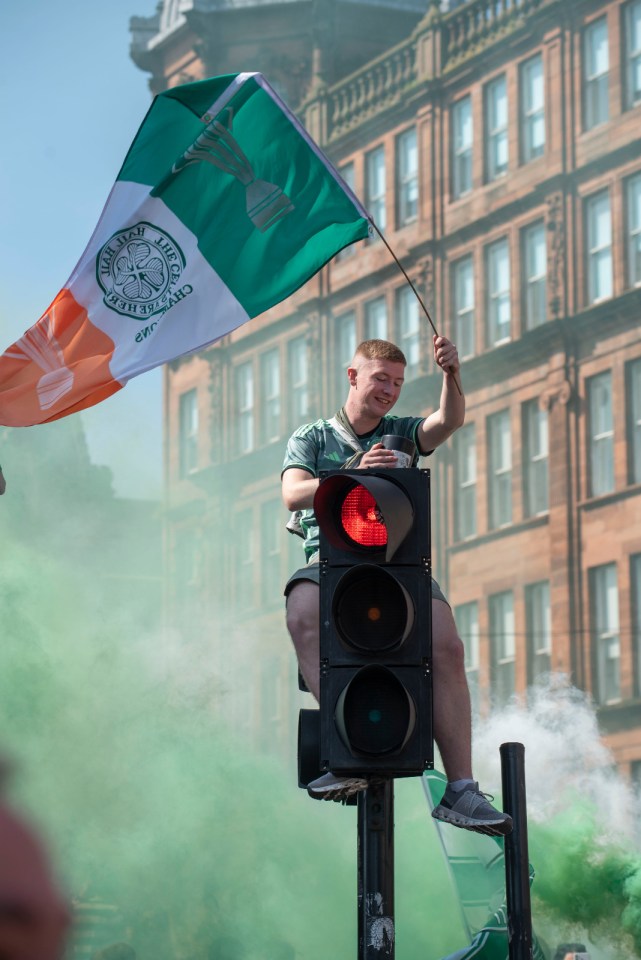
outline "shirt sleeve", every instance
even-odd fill
[[[318,474],[317,464],[318,460],[318,441],[314,432],[302,428],[294,433],[288,442],[281,475],[289,468],[299,468],[307,471],[315,478]]]

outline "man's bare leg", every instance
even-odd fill
[[[318,702],[320,697],[320,666],[319,635],[320,631],[319,608],[319,586],[311,581],[301,580],[293,586],[288,595],[286,617],[287,627],[294,645],[301,674],[309,690]]]
[[[459,637],[451,610],[447,603],[440,600],[432,600],[433,692],[434,737],[439,749],[448,781],[472,779],[471,740],[471,709],[469,692],[464,664],[464,647]]]

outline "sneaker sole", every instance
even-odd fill
[[[313,791],[308,788],[307,792],[310,797],[317,800],[340,802],[367,788],[368,784],[367,781],[358,780],[349,781],[339,788],[334,787],[323,791],[319,790]]]
[[[446,808],[438,807],[432,813],[432,817],[437,820],[443,822],[465,829],[483,834],[489,836],[504,836],[512,832],[512,820],[482,821],[476,820],[455,813]]]

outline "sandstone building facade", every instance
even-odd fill
[[[429,307],[436,327],[458,344],[468,405],[467,424],[428,461],[433,477],[433,561],[437,578],[450,598],[464,642],[475,704],[482,713],[494,709],[550,671],[561,671],[594,697],[603,734],[624,774],[641,783],[641,131],[641,0],[469,0],[442,10],[436,3],[351,0],[164,1],[155,18],[132,20],[132,57],[151,77],[151,91],[213,74],[260,69],[282,93],[369,209]],[[299,423],[334,413],[345,393],[345,367],[358,340],[374,335],[392,339],[405,350],[409,363],[400,412],[428,413],[438,401],[440,378],[431,361],[431,332],[402,276],[382,242],[371,239],[343,253],[292,298],[197,356],[176,361],[165,370],[166,549],[170,564],[166,617],[187,632],[206,630],[231,689],[229,662],[238,663],[238,683],[252,694],[227,706],[265,746],[277,738],[285,754],[293,751],[297,677],[283,622],[282,584],[301,559],[300,545],[286,533],[278,483],[285,441]]]

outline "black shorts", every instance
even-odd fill
[[[285,585],[284,594],[287,597],[291,589],[296,583],[307,580],[319,585],[320,581],[320,566],[317,560],[312,562],[294,572]],[[436,580],[431,578],[432,600],[439,600],[444,602],[449,605],[448,601]]]

